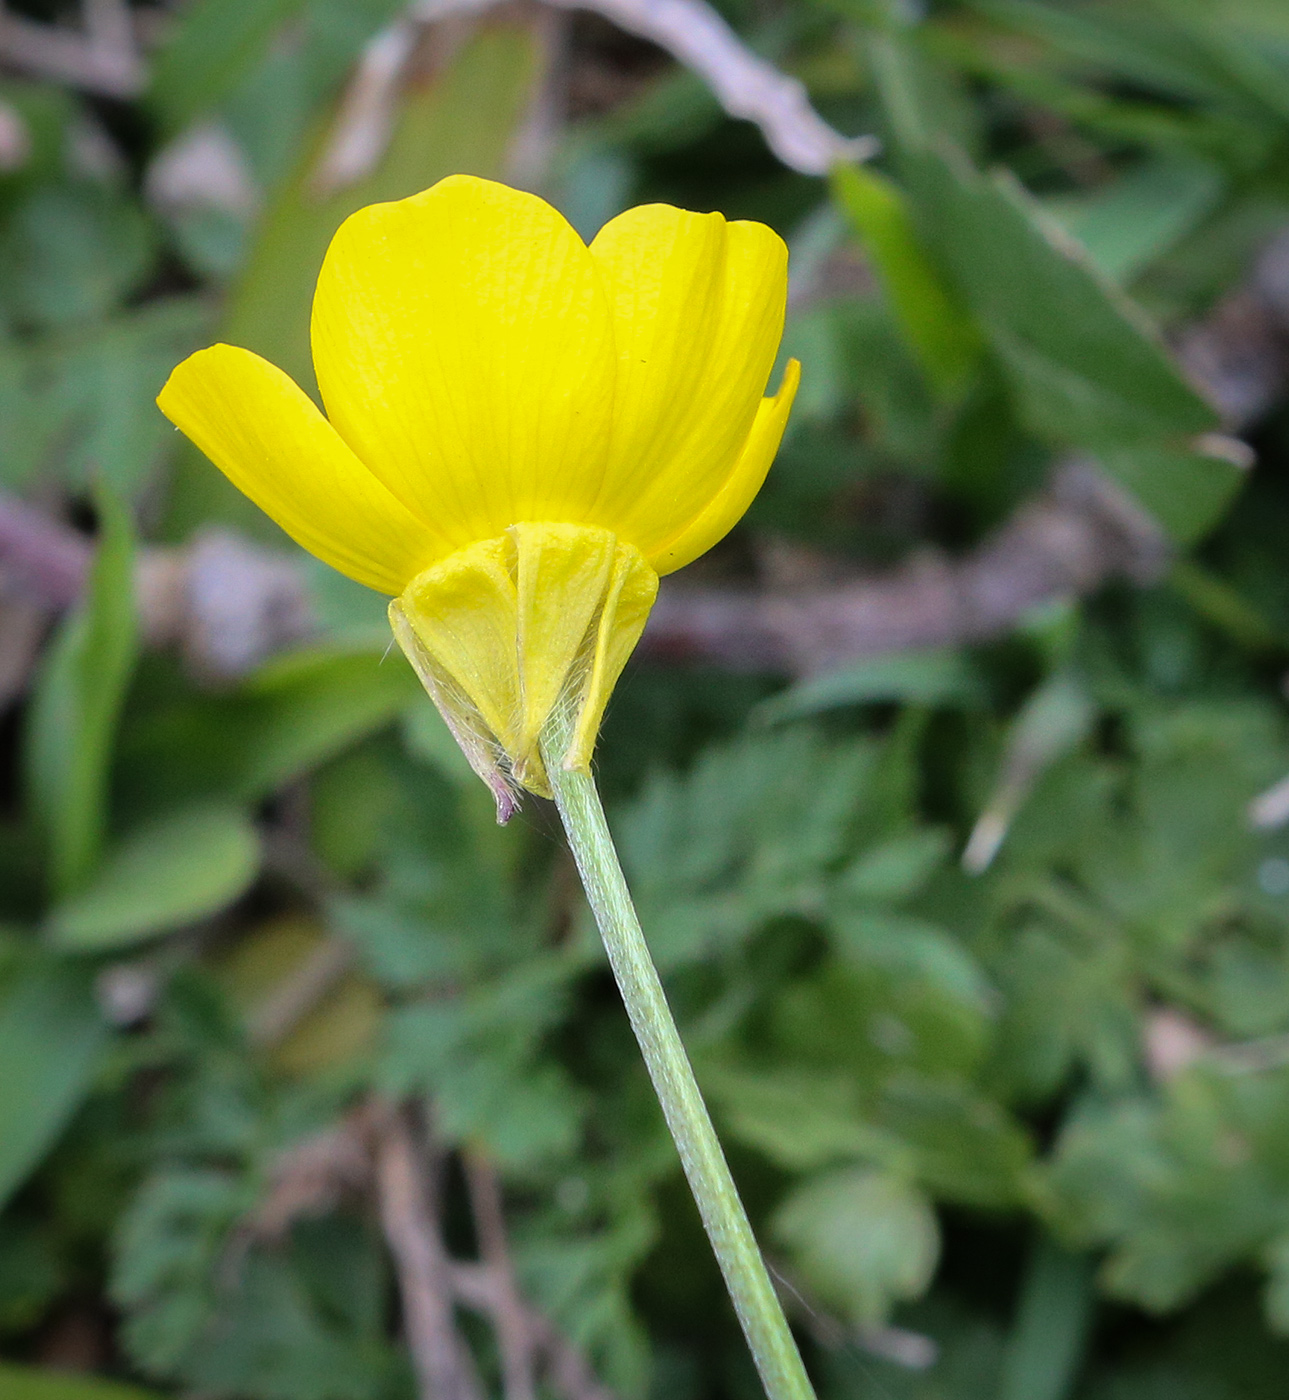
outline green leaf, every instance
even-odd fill
[[[44,659],[29,712],[25,756],[28,793],[49,845],[49,882],[56,895],[67,895],[85,883],[99,859],[106,820],[107,786],[117,722],[137,654],[137,627],[134,607],[132,526],[126,510],[102,483],[97,496],[102,526],[99,545],[82,604],[64,621]]]
[[[156,408],[155,399],[174,365],[199,345],[208,331],[209,308],[196,297],[175,297],[155,302],[94,326],[91,331],[60,338],[43,354],[53,381],[41,407],[59,426],[62,455],[58,467],[65,480],[79,485],[99,473],[121,494],[134,497],[147,484],[174,432]]]
[[[0,1394],[7,1400],[162,1400],[157,1392],[144,1390],[134,1386],[98,1378],[0,1362]]]
[[[1085,253],[1047,219],[1014,179],[1003,174],[987,180],[956,154],[925,151],[915,157],[913,189],[932,245],[975,313],[1007,373],[1022,419],[1039,437],[1093,447],[1175,442],[1216,427],[1216,414],[1188,384],[1137,311],[1092,269]]]
[[[853,1083],[839,1076],[781,1068],[749,1070],[714,1066],[699,1066],[703,1091],[718,1107],[722,1130],[789,1171],[809,1170],[857,1159],[884,1164],[906,1165],[910,1154],[899,1140],[866,1122],[860,1108],[860,1097]]]
[[[1196,542],[1221,518],[1248,476],[1244,466],[1218,451],[1204,451],[1165,446],[1137,445],[1102,449],[1100,463],[1150,511],[1174,540],[1183,545]]]
[[[12,972],[0,986],[0,1204],[7,1200],[55,1143],[92,1084],[108,1032],[99,1013],[88,973],[62,964],[41,961]]]
[[[962,386],[980,354],[980,334],[924,251],[899,185],[863,165],[837,165],[833,172],[833,196],[848,215],[875,266],[905,336],[938,390],[950,395]]]
[[[851,220],[876,268],[905,337],[940,393],[951,395],[961,387],[979,358],[980,338],[976,328],[923,249],[901,191],[893,182],[867,167],[839,164],[832,173],[832,192]]]
[[[1044,1236],[1034,1246],[1025,1272],[1015,1325],[1005,1353],[1000,1400],[1066,1400],[1079,1377],[1093,1314],[1093,1270],[1089,1257],[1069,1254]]]
[[[909,898],[922,888],[947,855],[950,845],[949,833],[935,829],[924,829],[890,837],[865,851],[843,871],[838,881],[838,891],[846,898],[864,902],[897,903]]]
[[[150,99],[168,133],[176,133],[224,99],[262,54],[273,36],[285,21],[303,7],[304,0],[196,0],[181,12],[165,45],[154,57]]]
[[[843,1311],[858,1328],[872,1329],[883,1325],[893,1303],[920,1297],[932,1280],[939,1257],[939,1232],[931,1204],[919,1189],[896,1175],[852,1168],[815,1178],[798,1187],[776,1213],[772,1227],[775,1235],[784,1243],[808,1285],[824,1302]]]
[[[1264,1310],[1270,1329],[1282,1336],[1289,1335],[1289,1235],[1281,1235],[1270,1243],[1263,1252],[1263,1260],[1269,1273],[1264,1294]]]
[[[1123,286],[1191,231],[1214,208],[1223,191],[1222,172],[1212,163],[1187,157],[1167,156],[1147,161],[1117,181],[1086,196],[1048,204],[1049,211],[1082,246],[1102,275]]]
[[[401,655],[362,649],[318,647],[284,655],[263,666],[233,695],[186,695],[151,712],[136,713],[121,742],[120,785],[123,800],[142,820],[160,808],[214,798],[254,802],[394,720],[423,690]]]
[[[6,304],[17,320],[39,326],[64,326],[106,314],[143,278],[155,250],[155,233],[137,204],[104,183],[44,184],[7,217],[0,231],[0,304]]]
[[[75,951],[97,951],[127,947],[148,938],[214,914],[240,896],[255,878],[260,858],[258,837],[245,812],[236,807],[202,806],[174,813],[128,836],[109,852],[88,885],[53,909],[46,926],[55,946]]]

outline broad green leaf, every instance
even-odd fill
[[[236,795],[255,800],[393,719],[420,690],[419,682],[400,656],[391,651],[330,652],[324,649],[285,656],[264,666],[244,689],[245,715],[250,721],[240,734],[233,732],[238,761],[233,773]]]
[[[1248,477],[1244,467],[1219,451],[1201,451],[1202,441],[1193,448],[1147,445],[1104,448],[1099,455],[1100,463],[1140,501],[1179,544],[1192,544],[1206,534],[1221,517]]]
[[[1005,1352],[1000,1400],[1067,1400],[1080,1375],[1093,1312],[1093,1263],[1088,1257],[1070,1254],[1043,1235],[1033,1247],[1023,1280],[1015,1324]]]
[[[56,945],[70,950],[93,951],[121,948],[216,913],[243,893],[257,874],[260,853],[256,831],[243,810],[234,807],[206,806],[175,812],[134,833],[109,850],[89,884],[53,908],[47,930]]]
[[[1192,230],[1214,208],[1224,189],[1222,171],[1210,162],[1188,158],[1166,157],[1148,161],[1118,180],[1085,196],[1049,204],[1047,209],[1082,246],[1102,275],[1123,286]]]
[[[108,183],[45,183],[10,213],[0,227],[0,302],[18,321],[43,327],[63,327],[107,314],[144,277],[155,249],[155,232],[138,205]]]
[[[980,335],[924,250],[901,191],[893,182],[867,167],[838,164],[832,175],[832,191],[853,224],[876,268],[905,338],[917,355],[932,382],[942,394],[952,395],[960,389],[979,357]]]
[[[57,895],[66,895],[86,883],[100,856],[106,820],[107,784],[119,714],[135,662],[137,642],[133,579],[134,550],[130,518],[119,500],[102,484],[98,494],[101,533],[84,600],[65,620],[45,656],[29,712],[25,754],[27,789],[48,843],[50,886]]]
[[[773,1233],[784,1243],[809,1286],[824,1302],[841,1310],[858,1328],[881,1327],[894,1303],[919,1297],[931,1282],[939,1256],[939,1233],[932,1205],[917,1187],[897,1176],[863,1169],[848,1169],[808,1180],[796,1188],[774,1216]]]
[[[331,131],[324,128],[265,213],[243,275],[234,288],[220,339],[257,351],[290,374],[307,390],[314,386],[309,340],[310,307],[317,275],[334,232],[348,215],[367,204],[410,196],[452,172],[501,178],[515,132],[528,106],[540,68],[534,36],[527,26],[494,25],[476,35],[431,83],[406,90],[386,153],[372,174],[331,194],[319,195],[314,183],[319,158]],[[180,459],[170,506],[169,530],[181,536],[214,516],[254,533],[276,533],[275,528],[196,451],[185,449]],[[207,0],[217,10],[223,0]]]
[[[883,114],[897,157],[902,150],[918,150],[947,142],[974,155],[982,143],[983,125],[979,111],[965,92],[961,76],[932,57],[930,45],[919,42],[918,28],[902,24],[871,31],[864,42],[868,60],[881,100]],[[891,0],[893,7],[904,8],[903,0]]]
[[[5,1400],[162,1400],[158,1392],[144,1390],[134,1386],[95,1377],[0,1362],[0,1395]]]
[[[1006,370],[1022,419],[1036,435],[1051,441],[1096,447],[1181,441],[1217,426],[1216,414],[1188,384],[1138,312],[1093,270],[1084,252],[1047,219],[1015,180],[1005,174],[988,180],[956,154],[923,151],[915,157],[913,190],[934,251],[948,268]]]
[[[255,801],[391,722],[423,691],[401,654],[366,650],[316,648],[285,655],[267,664],[232,695],[187,695],[150,713],[137,714],[122,740],[119,783],[125,805],[141,819],[166,806],[213,798]]]
[[[0,984],[0,1205],[10,1197],[56,1141],[91,1086],[108,1031],[97,1008],[89,973],[64,964],[42,961],[12,970]]]
[[[166,43],[155,56],[149,98],[168,132],[176,133],[224,99],[257,59],[283,23],[303,7],[304,0],[196,0],[183,9]]]

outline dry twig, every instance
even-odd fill
[[[299,1141],[273,1163],[268,1193],[244,1226],[244,1232],[255,1238],[276,1239],[284,1235],[296,1219],[327,1213],[345,1193],[365,1190],[371,1183],[372,1165],[368,1140],[374,1123],[371,1107],[363,1106],[329,1129]]]
[[[596,1378],[583,1352],[557,1329],[542,1313],[521,1300],[527,1330],[533,1344],[543,1358],[549,1383],[564,1400],[616,1400],[615,1395]],[[453,1263],[452,1284],[455,1295],[464,1306],[492,1318],[496,1316],[499,1304],[499,1285],[496,1271],[484,1264]]]
[[[827,125],[809,103],[805,87],[749,50],[715,10],[701,0],[544,0],[557,9],[582,9],[600,14],[624,30],[655,43],[704,80],[727,113],[757,123],[772,151],[788,166],[805,174],[824,175],[839,160],[863,160],[873,155],[878,145],[873,137],[846,138]],[[372,40],[361,59],[314,179],[321,193],[358,180],[375,166],[388,140],[398,85],[414,51],[422,25],[455,17],[481,14],[500,0],[419,0]]]
[[[39,23],[12,14],[0,3],[0,63],[39,78],[61,82],[90,93],[113,98],[135,97],[143,90],[147,76],[135,40],[131,18],[124,0],[85,0],[81,30]]]
[[[733,669],[775,670],[797,675],[813,674],[871,655],[903,649],[983,640],[1004,633],[1037,603],[1085,594],[1112,577],[1126,576],[1143,583],[1158,577],[1167,558],[1167,546],[1156,524],[1090,463],[1072,460],[1057,471],[1047,492],[1023,507],[980,548],[959,561],[925,554],[883,579],[867,578],[826,586],[779,592],[677,586],[661,594],[645,636],[645,649],[664,659],[709,661]]]
[[[267,1196],[239,1232],[240,1241],[281,1238],[295,1219],[332,1210],[343,1196],[376,1187],[384,1228],[397,1268],[410,1346],[414,1349],[424,1400],[478,1394],[472,1364],[453,1326],[451,1309],[454,1302],[486,1317],[495,1330],[502,1358],[505,1400],[530,1400],[536,1393],[536,1367],[561,1400],[617,1400],[597,1379],[583,1352],[520,1294],[508,1245],[499,1183],[491,1165],[477,1152],[466,1153],[465,1164],[482,1259],[478,1264],[449,1259],[431,1189],[432,1171],[420,1149],[407,1110],[368,1101],[332,1128],[298,1142],[274,1163]],[[465,1384],[465,1391],[431,1387]]]
[[[490,1269],[494,1282],[494,1323],[501,1362],[505,1400],[535,1400],[537,1395],[533,1364],[533,1339],[530,1333],[527,1311],[518,1291],[508,1242],[500,1184],[492,1164],[479,1149],[469,1149],[464,1154],[464,1165],[481,1260]]]
[[[458,1334],[453,1317],[450,1263],[441,1237],[431,1186],[430,1168],[419,1145],[407,1109],[389,1108],[374,1112],[373,1131],[376,1183],[383,1228],[399,1279],[405,1330],[422,1400],[483,1400],[469,1354]]]
[[[872,136],[846,138],[826,124],[811,106],[804,85],[751,52],[712,7],[699,0],[547,0],[563,8],[592,10],[626,31],[653,42],[704,79],[728,115],[756,122],[772,152],[788,167],[808,175],[825,175],[839,160],[865,160],[876,153],[878,143]]]

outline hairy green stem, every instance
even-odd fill
[[[814,1400],[814,1393],[763,1260],[671,1014],[623,875],[593,779],[589,772],[564,770],[560,761],[568,743],[564,727],[555,720],[543,741],[543,755],[556,803],[633,1028],[692,1192],[769,1400]]]

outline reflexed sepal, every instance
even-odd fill
[[[609,695],[641,634],[657,590],[657,575],[638,551],[608,531],[590,527],[526,521],[510,528],[505,535],[469,546],[419,574],[390,606],[390,620],[396,637],[474,769],[494,793],[501,822],[516,810],[518,786],[548,797],[551,791],[538,746],[542,732],[556,707],[569,711],[574,734],[563,763],[569,769],[587,768]]]

